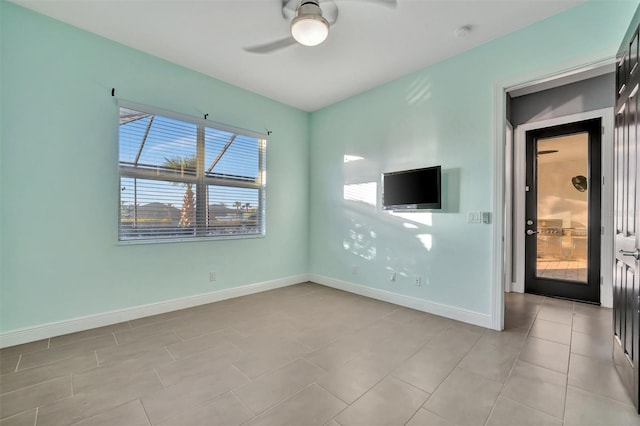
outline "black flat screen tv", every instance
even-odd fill
[[[384,210],[407,210],[442,209],[441,196],[441,166],[425,168],[385,173],[383,174],[382,183],[382,205]]]

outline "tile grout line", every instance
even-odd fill
[[[291,395],[276,403],[268,407],[255,416],[258,417],[264,415],[265,415],[286,402],[292,399],[299,394],[310,387],[314,385],[318,386],[315,381],[314,381]],[[243,422],[243,424],[247,424],[246,423],[251,420],[247,420],[247,422]]]
[[[595,397],[605,399],[609,401],[635,409],[635,406],[626,402],[623,402],[619,400],[609,396],[594,392],[594,391],[587,389],[577,385],[568,385],[567,388],[570,387],[589,394],[594,396]]]
[[[514,402],[545,414],[562,421],[562,418],[556,416],[531,405],[529,403],[511,398],[507,395],[503,395],[501,391],[500,396]],[[525,361],[521,361],[521,362],[537,368],[549,371],[558,374],[563,374],[553,370],[551,370]],[[515,361],[520,361],[519,359]],[[510,379],[511,372],[509,377]],[[544,381],[542,382],[549,383]],[[505,384],[506,386],[506,381]]]
[[[340,397],[336,395],[328,389],[315,381],[315,382],[311,383],[314,384],[322,389],[346,405],[346,407],[334,416],[336,417],[354,403],[350,404],[346,401]],[[363,393],[363,395],[369,391],[371,389],[369,389]],[[353,402],[355,403],[361,397],[359,397]]]
[[[429,392],[405,380],[399,377],[395,376],[392,371],[387,377],[390,376],[390,377],[399,381],[418,390],[429,395],[430,398],[431,394],[433,394]],[[423,406],[419,407],[422,408],[422,407]]]
[[[403,424],[405,426],[414,418],[419,411],[423,409],[423,405],[424,405],[431,395],[431,394],[427,392],[420,389],[413,385],[410,385],[413,387],[420,390],[428,395],[424,403],[419,406],[418,407],[408,418]]]
[[[153,370],[156,375],[156,376],[165,390],[167,389],[167,387],[166,385],[159,374],[155,366],[153,369]]]
[[[515,356],[510,369],[509,373],[506,378],[504,382],[502,382],[500,391],[497,396],[483,424],[483,425],[487,425],[487,424],[493,413],[497,404],[498,400],[502,394],[504,388],[510,377],[512,373],[519,356],[522,349],[523,348],[519,347],[517,352],[516,356]],[[527,332],[527,336],[528,336],[530,332],[530,328]],[[525,337],[525,342],[526,340],[527,337]],[[464,368],[461,369],[464,371]],[[537,317],[537,311],[536,314]]]
[[[377,381],[359,396],[350,404],[329,390],[314,382],[318,386],[325,390],[332,395],[346,404],[346,407],[335,415],[334,417],[338,416],[342,413],[361,399],[375,387],[385,379],[390,376],[395,369],[391,369],[390,371]],[[423,406],[421,405],[419,408]]]
[[[565,388],[563,410],[563,414],[561,419],[538,409],[539,408],[531,407],[527,404],[523,402],[518,402],[530,408],[535,409],[551,416],[560,420],[564,423],[566,420],[566,399],[568,391],[569,385],[568,383],[569,371],[567,367],[567,374],[565,374]],[[573,342],[573,331],[575,331],[573,328],[573,321],[576,313],[580,315],[579,313],[575,312],[575,307],[576,305],[574,301],[573,307],[571,329],[571,337],[569,345],[564,346],[569,346],[569,355],[568,362],[570,365],[571,355],[571,349]],[[573,387],[598,396],[602,396],[603,395],[596,394],[588,390],[580,388],[579,386],[571,386]],[[556,373],[563,374],[554,370],[532,364],[533,365]],[[604,397],[612,401],[621,402],[611,398]],[[569,367],[569,365],[566,366]]]
[[[18,372],[21,360],[22,360],[22,356],[24,355],[20,354],[18,360],[18,361],[15,368],[14,372]]]
[[[520,354],[524,345],[520,348],[518,348],[518,351],[514,359],[509,372],[505,380],[502,384],[500,391],[486,419],[485,420],[484,425],[488,425],[487,424],[493,413],[497,404],[498,399],[502,396],[504,389],[512,374],[519,359]]]
[[[177,360],[170,351],[168,347],[166,346],[164,346],[164,348],[171,358],[173,362],[177,361]]]
[[[323,367],[317,363],[313,360],[305,357],[303,355],[302,359],[314,366],[324,371],[325,373],[329,374],[332,372],[328,369]],[[356,357],[354,355],[354,358],[350,358],[348,361],[341,365],[341,367],[347,364]]]
[[[249,383],[253,382],[253,380],[247,375],[238,368],[235,364],[231,363],[230,366],[237,371],[244,377],[249,381]],[[260,377],[259,375],[258,377]]]
[[[502,394],[507,383],[511,377],[518,361],[523,348],[526,344],[527,339],[530,337],[533,325],[538,318],[538,314],[540,309],[544,302],[544,298],[541,304],[537,304],[537,308],[535,312],[534,319],[530,326],[527,330],[524,341],[522,345],[518,347],[518,350],[506,379],[502,384],[500,391],[486,419],[485,420],[484,425],[487,425],[488,422],[495,409],[498,400]]]
[[[419,407],[418,407],[416,411],[414,411],[411,415],[402,425],[405,426],[416,416],[419,411],[423,410],[423,407],[421,406]]]
[[[519,401],[504,395],[499,396],[510,401],[514,403],[525,407],[550,417],[559,421],[563,423],[564,425],[564,418],[557,417],[554,415],[539,409],[531,406],[525,402]]]
[[[150,419],[146,409],[143,403],[141,398],[138,398],[137,401],[139,401],[140,404],[143,409],[143,411],[145,414],[145,416],[149,426],[153,425]]]
[[[6,392],[2,393],[3,396],[17,392],[23,391],[37,386],[57,380],[64,378],[67,375],[62,375],[56,377],[50,378],[46,380],[31,384],[30,385],[19,388]],[[66,373],[69,374],[73,374],[71,373]],[[63,399],[65,398],[61,398],[59,399]]]
[[[223,339],[226,341],[232,346],[241,352],[245,355],[249,355],[251,354],[241,348],[232,341],[227,338]],[[239,334],[238,332],[234,330],[235,332]],[[240,336],[244,338],[244,337],[240,335]],[[233,329],[232,327],[229,328]]]
[[[242,333],[234,327],[231,325],[230,324],[228,328],[229,328],[239,336],[242,338],[247,338],[250,337]]]
[[[2,413],[0,413],[0,421],[4,421],[5,422],[9,419],[11,419],[15,417],[20,416],[34,409],[35,408],[32,408],[12,414],[6,417],[1,417],[2,415]]]
[[[199,402],[195,404],[190,407],[191,410],[197,410],[211,405],[220,399],[224,396],[228,394],[232,394],[232,390],[228,390],[217,394],[215,394],[209,399]],[[180,417],[181,413],[174,414],[169,414],[169,416],[162,419],[159,424],[170,424],[172,425],[177,423],[172,423],[176,418]]]
[[[396,367],[390,369],[387,373],[364,392],[350,404],[329,390],[314,382],[315,384],[346,404],[346,407],[334,416],[333,420],[340,424],[335,418],[337,417],[346,410],[362,398],[376,386],[388,377],[398,380],[424,393],[429,394],[425,400],[409,418],[407,422],[421,409],[432,394],[393,375],[394,371],[398,368]],[[417,349],[408,357],[402,361],[404,363],[418,352],[425,346],[426,346],[431,339],[436,338],[433,336]],[[451,327],[446,327],[442,332]]]
[[[544,318],[537,318],[537,314],[536,316],[536,320],[539,320],[553,323],[567,326],[571,326],[571,324],[567,324],[566,322],[557,321],[552,319]],[[572,314],[573,316],[573,313]]]
[[[566,422],[566,403],[569,384],[568,385],[569,372],[569,368],[571,357],[571,350],[573,338],[573,323],[575,312],[575,303],[573,301],[571,311],[571,324],[569,324],[570,328],[570,338],[569,345],[564,345],[569,347],[569,354],[567,362],[567,372],[565,376],[565,388],[564,395],[563,412],[562,419],[558,418],[563,424]],[[530,408],[535,409],[543,413],[548,414],[538,409],[533,407],[529,407],[529,405],[524,403],[520,403]],[[542,305],[546,301],[547,297],[544,297]],[[536,314],[534,322],[539,319]],[[553,371],[558,373],[557,371],[546,368],[548,370]],[[550,321],[559,324],[561,324],[555,321]],[[537,366],[544,369],[546,367]],[[527,335],[527,339],[531,336]],[[551,415],[552,417],[557,418],[555,416]],[[552,304],[546,305],[551,306]],[[540,318],[542,320],[546,319]]]
[[[464,355],[452,369],[449,373],[436,387],[430,394],[426,401],[421,405],[421,409],[423,407],[426,409],[425,405],[430,399],[437,391],[440,387],[453,373],[464,359],[479,342],[486,331],[486,329],[482,334],[467,352],[464,353]],[[445,329],[445,330],[451,328],[451,326]]]
[[[572,352],[571,352],[573,340],[573,326],[575,311],[575,301],[572,306],[572,311],[570,328],[570,332],[569,351],[567,362],[567,371],[565,383],[565,387],[563,409],[563,418],[562,416],[563,425],[566,421],[566,406],[569,384],[569,377],[571,360],[571,356]]]
[[[250,382],[254,382],[261,378],[269,375],[274,374],[299,361],[303,361],[308,362],[313,365],[314,365],[302,357],[298,357],[293,359],[271,370],[266,371],[257,376],[253,379],[250,379]],[[242,374],[247,377],[244,373],[237,368],[232,362],[231,365],[235,368]],[[242,351],[243,353],[248,355],[246,352]]]
[[[235,389],[229,391],[248,411],[250,413],[253,415],[253,418],[248,420],[247,421],[251,420],[256,417],[257,417],[257,414],[247,405],[244,402],[237,394],[236,396]]]

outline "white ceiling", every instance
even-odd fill
[[[293,46],[270,54],[254,54],[246,52],[243,48],[283,38],[289,35],[289,22],[281,16],[282,0],[12,0],[18,4],[86,30],[303,110],[313,111],[422,68],[580,4],[583,0],[399,0],[396,8],[387,7],[372,0],[335,0],[339,8],[339,17],[326,42],[316,47]],[[472,31],[466,38],[455,38],[454,30],[463,25],[472,25]]]

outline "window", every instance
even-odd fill
[[[165,113],[152,113],[148,108],[121,104],[119,116],[119,166],[120,184],[119,241],[155,241],[253,237],[263,236],[265,231],[265,156],[266,140],[260,135],[210,123],[212,122]]]

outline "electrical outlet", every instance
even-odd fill
[[[421,277],[419,276],[415,276],[414,280],[414,284],[417,286],[421,286]]]
[[[217,273],[213,271],[209,273],[209,281],[212,282],[217,281]]]
[[[397,277],[396,276],[396,272],[390,272],[389,276],[389,280],[392,282],[395,282]]]
[[[351,271],[354,275],[358,273],[358,266],[356,265],[352,265]]]

